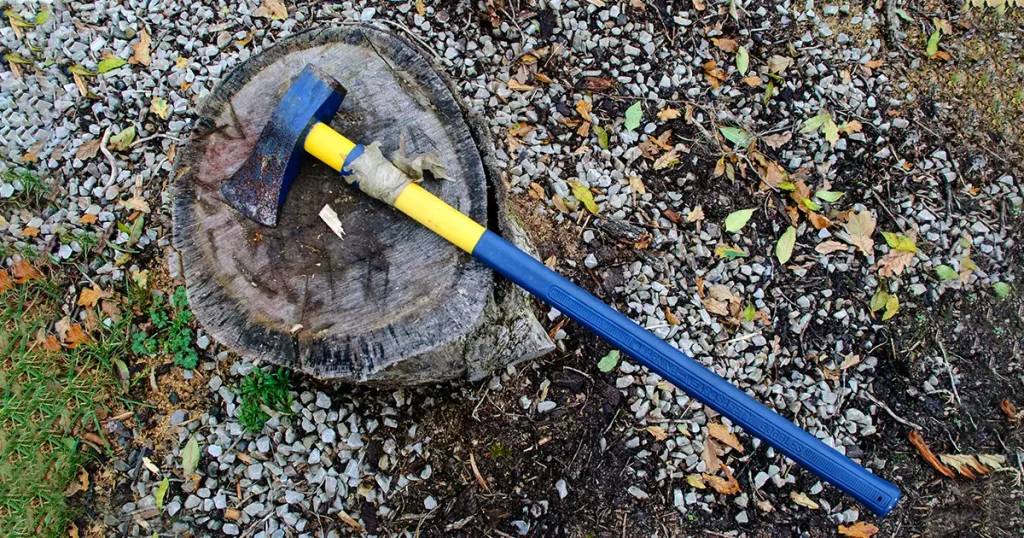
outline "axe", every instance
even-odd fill
[[[261,134],[251,155],[231,178],[222,184],[222,193],[233,207],[261,225],[276,226],[277,214],[306,152],[340,172],[343,179],[367,194],[401,211],[583,326],[690,395],[856,499],[878,515],[885,516],[897,503],[901,493],[895,485],[878,477],[759,402],[670,345],[421,187],[384,157],[376,145],[364,146],[349,140],[328,126],[346,94],[339,82],[308,64],[290,85]]]

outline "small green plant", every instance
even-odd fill
[[[495,443],[489,446],[489,455],[492,460],[496,460],[510,456],[512,453],[511,449],[507,447],[500,443]]]
[[[162,296],[155,296],[149,308],[149,321],[153,328],[152,335],[140,330],[132,335],[131,348],[134,353],[142,355],[151,355],[161,353],[173,356],[174,363],[182,368],[191,369],[195,368],[198,362],[198,355],[192,344],[192,324],[194,317],[188,307],[185,287],[179,286],[171,296],[169,307],[165,305]]]
[[[270,417],[266,409],[282,413],[290,413],[292,400],[291,389],[291,380],[289,371],[283,368],[279,368],[269,373],[257,367],[243,379],[239,387],[239,393],[241,397],[241,404],[239,410],[239,421],[247,431],[259,433]]]

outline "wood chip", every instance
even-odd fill
[[[474,455],[470,452],[470,462],[473,473],[478,483],[485,491],[489,491],[489,488],[486,482],[482,476],[475,461]]]
[[[339,511],[338,516],[341,521],[345,523],[358,532],[365,533],[366,529],[357,520],[353,518],[343,511]]]
[[[344,239],[345,233],[341,222],[335,210],[329,205],[325,203],[319,214],[321,218],[328,226],[340,239]]]

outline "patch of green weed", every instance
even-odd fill
[[[194,314],[189,310],[185,287],[179,286],[172,294],[169,304],[165,304],[162,296],[154,296],[148,310],[149,321],[152,328],[149,332],[139,330],[131,336],[131,348],[134,353],[141,355],[152,355],[160,353],[172,356],[175,364],[183,368],[192,369],[196,367],[198,360],[198,355],[192,344]]]
[[[289,413],[292,401],[290,372],[282,367],[268,373],[257,367],[243,379],[239,387],[239,393],[241,397],[241,404],[239,410],[239,421],[248,431],[256,433],[260,432],[270,416],[266,409],[276,412]]]

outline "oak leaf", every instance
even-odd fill
[[[744,448],[735,435],[729,431],[728,427],[720,423],[712,423],[708,425],[709,435],[741,453],[744,453]]]
[[[90,336],[85,332],[80,324],[74,322],[69,328],[66,334],[64,341],[65,346],[69,349],[73,349],[81,345],[90,343],[92,340]]]
[[[704,481],[719,493],[725,495],[732,495],[741,492],[739,484],[732,474],[727,466],[721,463],[720,468],[726,473],[726,478],[722,478],[714,475],[706,474],[702,475]]]
[[[91,307],[95,306],[101,298],[102,299],[108,298],[112,296],[111,292],[102,290],[98,285],[94,284],[93,283],[92,288],[87,289],[83,289],[77,302],[78,306]]]
[[[13,281],[5,269],[0,269],[0,294],[1,294],[11,289],[15,286]]]

